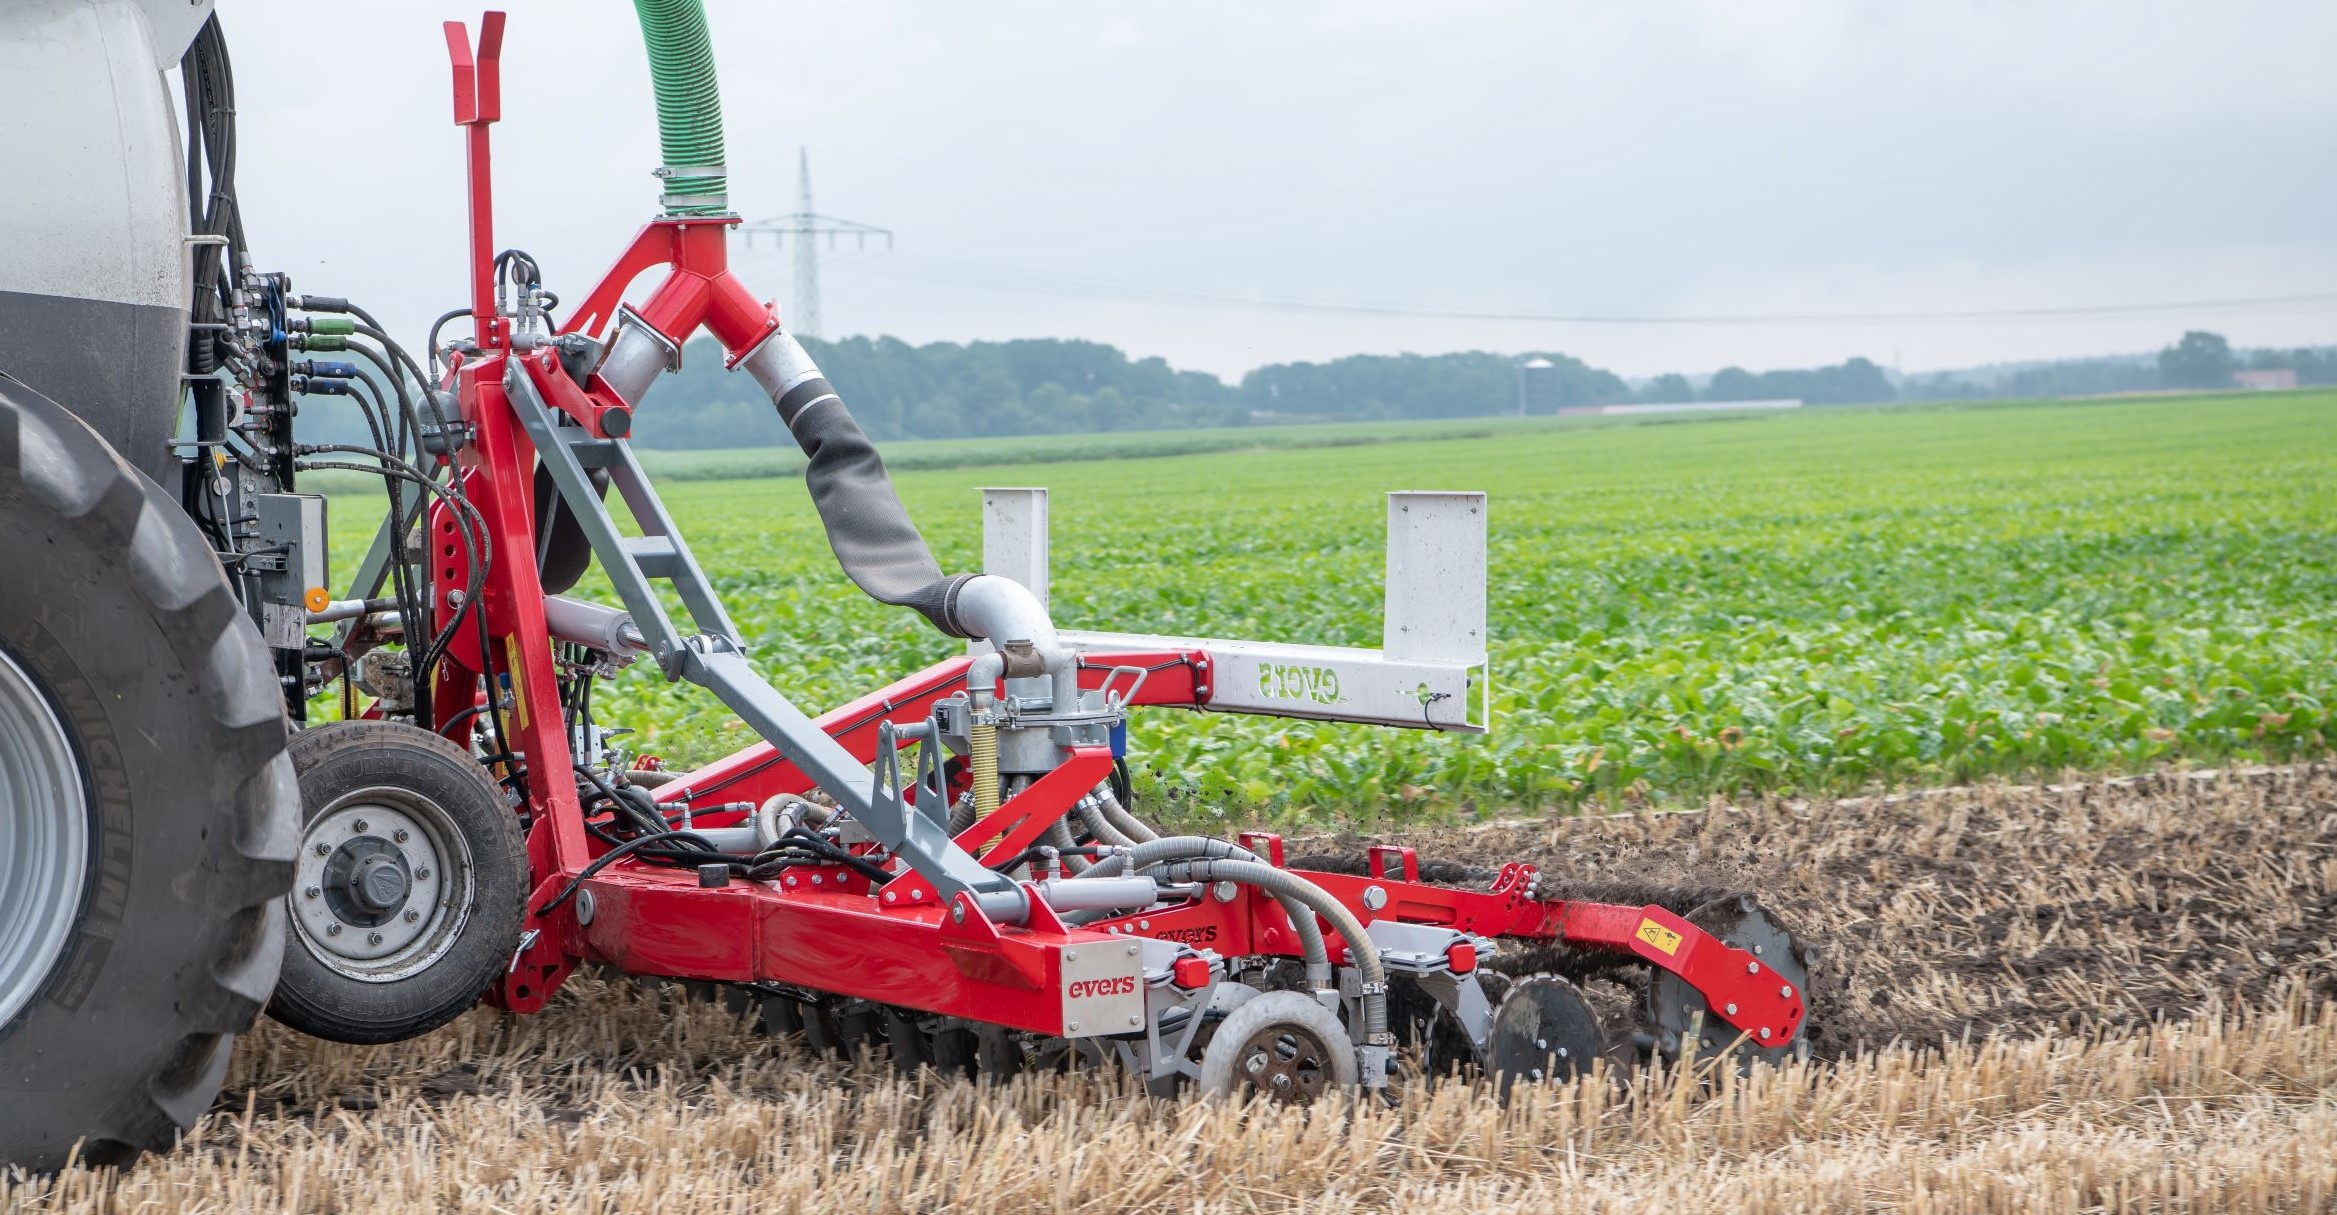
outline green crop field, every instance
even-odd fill
[[[1494,732],[1483,738],[1151,710],[1134,727],[1131,760],[1186,816],[1398,818],[1699,799],[1744,790],[1814,792],[2326,753],[2337,681],[2337,393],[1851,410],[1585,426],[1566,419],[1343,428],[1335,446],[1239,443],[1239,432],[1204,432],[1205,453],[1135,460],[1142,436],[1049,440],[1041,462],[903,471],[901,492],[949,569],[978,569],[980,485],[1045,485],[1052,491],[1055,614],[1067,626],[1374,646],[1379,628],[1384,489],[1481,489],[1490,493]],[[906,612],[865,601],[835,567],[797,475],[673,482],[666,496],[773,681],[815,711],[946,655],[954,647]],[[642,747],[688,764],[750,742],[708,697],[636,667],[595,696],[604,723],[640,725]],[[669,471],[705,473],[716,457],[669,453]],[[951,464],[943,445],[925,445],[916,463]],[[369,523],[344,510],[339,525],[351,539]],[[997,443],[960,457],[997,459]]]

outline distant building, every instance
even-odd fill
[[[2292,369],[2273,369],[2269,370],[2243,370],[2235,373],[2235,380],[2240,388],[2252,390],[2284,390],[2298,387],[2298,373]]]
[[[1561,388],[1559,372],[1556,366],[1547,358],[1533,357],[1519,364],[1519,413],[1523,415],[1555,412],[1559,408]]]

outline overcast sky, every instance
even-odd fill
[[[2213,327],[2243,345],[2337,342],[2337,3],[1980,2],[1438,3],[707,1],[722,70],[734,205],[751,219],[794,210],[796,147],[809,147],[819,210],[896,231],[894,250],[830,254],[822,274],[824,331],[930,340],[1080,336],[1231,376],[1262,363],[1367,352],[1556,349],[1629,375],[1811,365],[1861,354],[1912,371],[2012,359],[2157,349],[2187,327]],[[461,164],[439,19],[477,19],[469,6],[218,0],[238,70],[241,192],[260,260],[292,272],[296,288],[371,301],[406,334],[463,299]],[[646,67],[631,6],[618,0],[513,0],[498,151],[499,242],[536,253],[555,291],[579,299],[654,206],[657,151]],[[2086,318],[1798,324],[1624,324],[1406,316],[1405,311],[1678,318],[1945,312],[2246,299],[2320,293],[2319,303]],[[764,250],[734,263],[759,291],[788,303],[791,259]]]

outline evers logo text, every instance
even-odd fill
[[[1120,976],[1116,977],[1078,980],[1069,983],[1065,992],[1066,998],[1074,1000],[1133,994],[1136,990],[1137,981],[1134,976]]]

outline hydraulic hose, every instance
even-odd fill
[[[1072,810],[1080,819],[1092,838],[1101,843],[1125,847],[1141,842],[1120,831],[1104,818],[1098,799],[1091,795],[1078,800]]]
[[[1041,843],[1057,849],[1065,870],[1074,877],[1083,875],[1091,866],[1084,857],[1075,854],[1071,851],[1079,847],[1064,820],[1058,819],[1049,825],[1042,837]]]
[[[713,215],[728,212],[727,180],[720,100],[710,35],[701,0],[634,0],[648,54],[660,134],[664,190],[661,200],[667,216]]]
[[[1158,833],[1127,811],[1107,781],[1096,788],[1095,795],[1101,815],[1115,830],[1137,842],[1146,842],[1159,838]]]
[[[1144,841],[1121,853],[1097,861],[1082,877],[1105,878],[1125,872],[1137,873],[1164,862],[1219,859],[1242,862],[1277,873],[1251,850],[1222,840],[1197,836],[1168,836]],[[1310,904],[1283,891],[1266,888],[1282,906],[1299,938],[1310,985],[1319,987],[1328,984],[1331,972],[1327,948]],[[1326,900],[1329,896],[1302,879],[1290,878]]]
[[[1367,1044],[1380,1045],[1387,1041],[1386,975],[1377,951],[1359,920],[1326,891],[1296,875],[1262,862],[1230,859],[1203,859],[1165,863],[1159,875],[1171,881],[1197,881],[1205,883],[1226,880],[1248,884],[1287,900],[1293,900],[1331,924],[1348,946],[1348,956],[1362,973],[1366,990],[1361,1003]]]

